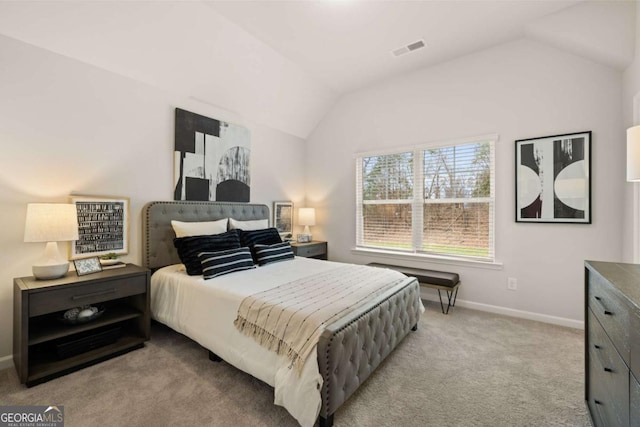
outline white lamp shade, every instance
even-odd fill
[[[298,214],[298,221],[299,225],[308,226],[315,226],[315,208],[300,208]]]
[[[627,130],[627,181],[640,181],[640,125],[632,127]]]
[[[27,205],[27,211],[24,238],[24,242],[53,242],[78,240],[78,226],[76,205],[72,204],[48,203],[35,203]]]

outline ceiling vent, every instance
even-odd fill
[[[422,40],[419,40],[414,42],[400,48],[396,49],[391,52],[393,56],[397,57],[405,54],[425,47],[426,43]]]

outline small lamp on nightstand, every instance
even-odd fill
[[[300,208],[298,214],[298,224],[305,227],[302,234],[298,236],[298,242],[311,242],[312,238],[309,227],[315,225],[315,208]]]
[[[24,242],[47,242],[43,256],[32,265],[33,276],[39,279],[55,279],[63,276],[68,272],[69,264],[68,260],[59,253],[57,241],[73,241],[79,238],[76,206],[72,204],[50,203],[32,203],[27,205],[27,211],[24,238]]]

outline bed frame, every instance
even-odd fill
[[[420,289],[416,281],[390,295],[374,298],[370,303],[327,327],[320,337],[317,349],[319,371],[323,378],[321,394],[322,402],[319,418],[320,426],[332,426],[334,413],[372,373],[411,330],[416,330],[420,314]],[[211,221],[229,217],[239,220],[269,219],[269,209],[267,205],[217,202],[171,201],[158,201],[145,204],[142,212],[143,246],[143,264],[152,271],[168,265],[181,263],[172,240],[176,237],[169,221]]]

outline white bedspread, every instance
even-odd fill
[[[313,426],[320,411],[321,401],[320,391],[323,381],[318,369],[317,358],[313,357],[308,358],[299,377],[285,356],[280,356],[262,347],[251,338],[240,333],[233,325],[241,302],[245,297],[304,277],[338,268],[343,264],[297,257],[292,261],[275,263],[206,280],[199,276],[187,276],[183,265],[175,265],[162,268],[153,274],[151,280],[151,307],[153,318],[194,340],[204,347],[212,351],[229,363],[274,387],[275,391],[274,403],[285,407],[302,426]],[[404,276],[398,272],[398,277]]]

